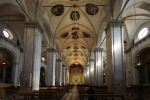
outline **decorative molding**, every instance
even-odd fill
[[[145,41],[150,38],[150,34],[148,34],[148,35],[134,44],[130,46],[126,51],[125,49],[125,53],[131,52],[131,50],[137,46],[142,42]]]
[[[88,64],[86,65],[85,66],[85,67],[89,67],[89,64]]]
[[[94,59],[89,59],[89,62],[94,62]]]
[[[111,20],[109,24],[111,25],[109,26],[115,26],[122,27],[124,22],[121,20]]]
[[[68,46],[64,49],[70,49],[71,46]]]
[[[54,48],[47,48],[47,51],[50,52],[56,52],[56,49]]]
[[[68,68],[64,69],[67,70],[68,70]]]
[[[65,68],[66,67],[64,64],[61,66]]]
[[[26,21],[25,23],[25,27],[33,27],[38,28],[38,29],[42,34],[43,32],[43,30],[41,26],[38,21]]]
[[[93,4],[90,3],[86,5],[86,11],[89,15],[93,15],[97,14],[97,13],[99,10],[97,6]]]
[[[82,32],[82,35],[87,38],[91,37],[91,35],[90,34],[86,32]]]
[[[77,11],[72,11],[71,15],[70,16],[73,21],[75,21],[79,20],[80,16],[79,12]]]
[[[102,52],[103,50],[103,48],[97,48],[96,47],[95,52]]]
[[[62,4],[58,4],[58,5],[53,6],[51,10],[51,11],[55,16],[59,16],[63,14],[64,10],[64,6]]]
[[[60,37],[65,38],[68,36],[68,32],[64,32],[66,33],[62,33],[60,36]]]
[[[56,59],[56,62],[62,62],[62,59]]]
[[[111,20],[107,25],[107,27],[105,29],[106,34],[107,32],[111,26],[116,27],[122,27],[124,25],[124,21],[122,20]]]

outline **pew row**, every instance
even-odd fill
[[[88,97],[93,97],[94,99],[95,100],[124,100],[124,95],[120,95],[110,94],[99,94],[95,93],[97,94],[81,94],[81,99],[79,100],[88,100]]]
[[[59,100],[59,97],[57,96],[57,92],[45,92],[41,91],[43,92],[39,91],[40,92],[36,91],[37,92],[33,91],[28,91],[30,92],[20,92],[12,94],[13,100],[21,100],[19,99],[24,100],[49,100],[47,99],[55,100]]]
[[[44,87],[40,87],[40,89],[38,90],[30,91],[26,91],[22,92],[24,91],[20,92],[22,91],[15,93],[13,93],[12,96],[14,100],[18,100],[16,99],[20,97],[24,100],[60,100],[68,91],[68,87],[66,86],[62,87],[64,86],[53,87],[55,86],[48,86]]]

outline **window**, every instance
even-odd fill
[[[148,33],[148,28],[144,27],[146,28],[144,28],[139,32],[138,37],[140,39],[144,38]]]
[[[3,29],[3,34],[6,38],[11,39],[13,39],[13,36],[11,32],[7,29]]]
[[[42,61],[45,62],[45,57],[42,57]]]

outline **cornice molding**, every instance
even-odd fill
[[[41,26],[38,21],[26,21],[25,23],[25,27],[33,27],[38,28],[38,29],[42,34],[43,32],[43,30]]]
[[[106,29],[105,27],[106,34],[107,32],[111,26],[116,27],[122,27],[124,25],[124,21],[122,20],[111,20],[107,25]]]
[[[56,62],[62,62],[62,59],[56,59]]]
[[[96,47],[95,52],[102,52],[103,50],[103,48],[97,48]]]
[[[56,49],[54,48],[47,48],[47,51],[50,52],[56,52]]]
[[[89,62],[94,62],[94,59],[89,59]]]

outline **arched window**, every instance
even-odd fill
[[[43,63],[44,61],[45,63],[45,57],[43,55],[41,59]]]
[[[10,30],[6,29],[3,29],[3,35],[7,38],[9,39],[13,39],[13,36]]]
[[[148,28],[144,27],[146,28],[141,29],[141,30],[138,35],[138,38],[141,39],[145,37],[148,33]]]

